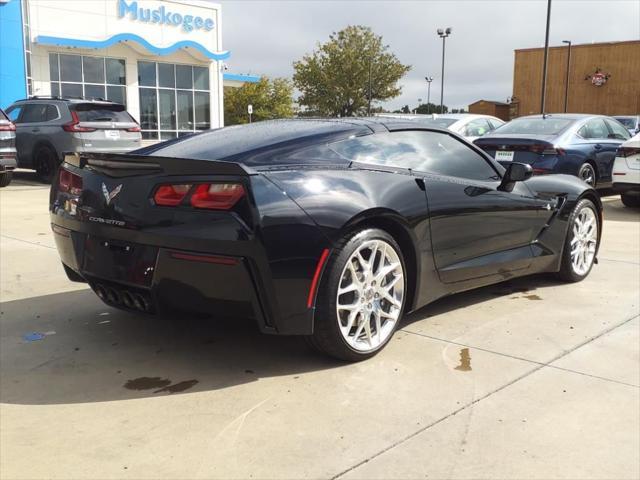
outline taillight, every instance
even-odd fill
[[[82,191],[83,184],[82,177],[63,168],[60,169],[58,186],[60,191],[63,192],[69,193],[73,195],[79,195]]]
[[[0,131],[16,131],[16,129],[15,125],[11,122],[6,123],[2,122],[4,123],[0,123]]]
[[[628,157],[640,154],[640,148],[632,147],[620,147],[618,150],[618,154],[616,155],[623,157]]]
[[[140,126],[135,126],[137,127],[132,127],[125,130],[128,132],[141,132],[141,130]]]
[[[153,198],[156,205],[167,206],[176,206],[181,203],[191,188],[191,184],[167,184],[163,185],[160,185],[156,191]]]
[[[72,121],[62,125],[63,129],[68,132],[93,132],[97,129],[88,127],[83,127],[77,126],[80,122],[76,112],[72,110],[70,112],[72,117]]]
[[[565,151],[564,149],[546,144],[533,144],[528,147],[531,152],[543,155],[564,155]]]
[[[245,190],[241,184],[231,183],[214,183],[212,184],[203,184],[196,186],[195,190],[191,197],[190,202],[193,207],[200,208],[222,210],[227,210],[232,208],[245,194]]]

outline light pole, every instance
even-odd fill
[[[444,77],[445,55],[445,41],[448,36],[452,33],[452,28],[448,27],[444,29],[438,29],[437,31],[438,35],[442,38],[443,43],[442,56],[442,62],[441,83],[441,87],[440,108],[440,114],[444,113],[443,110]]]
[[[541,97],[541,113],[544,117],[545,111],[546,89],[547,72],[549,41],[550,26],[551,4],[552,0],[548,0],[547,9],[546,29],[544,54],[543,67],[542,90]]]
[[[416,108],[413,113],[416,114],[417,114],[417,110],[420,106],[422,102],[422,99],[420,98],[418,98],[418,104]]]
[[[428,91],[427,104],[427,108],[429,108],[430,100],[430,92],[431,82],[433,81],[433,77],[427,76],[426,75],[425,79],[428,85]]]
[[[567,59],[566,70],[565,89],[564,108],[564,113],[567,113],[568,105],[569,82],[570,78],[570,70],[571,52],[572,42],[569,40],[564,40],[561,42],[568,45]]]

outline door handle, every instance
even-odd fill
[[[597,150],[598,150],[602,149],[602,145],[598,144],[597,144],[593,147]]]
[[[33,133],[41,132],[40,131],[40,129],[38,128],[34,128],[30,131]]]

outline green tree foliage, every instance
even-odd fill
[[[349,26],[344,29],[331,35],[328,42],[322,44],[311,54],[294,63],[293,83],[301,93],[298,102],[314,115],[347,117],[367,114],[369,85],[369,69],[371,72],[371,94],[372,102],[386,101],[399,95],[401,91],[398,81],[412,68],[401,63],[394,54],[390,53],[388,45],[383,45],[381,36],[375,35],[370,28],[362,26]]]
[[[280,118],[288,118],[293,116],[292,85],[289,80],[280,78],[270,79],[263,76],[258,83],[246,83],[240,87],[224,87],[224,109],[225,125],[243,124],[249,122],[248,107],[250,103],[253,107],[252,121],[257,121]]]

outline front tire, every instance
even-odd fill
[[[568,282],[577,282],[583,280],[590,272],[594,262],[600,234],[599,214],[594,204],[590,200],[584,199],[577,203],[569,218],[569,224],[562,255],[561,269],[558,273],[559,278]]]
[[[367,229],[345,237],[340,241],[327,263],[316,301],[314,332],[308,339],[313,347],[326,354],[345,361],[360,361],[374,356],[390,341],[402,317],[406,300],[407,280],[406,268],[400,247],[391,235],[379,229]]]
[[[640,207],[640,194],[633,195],[633,194],[626,193],[622,193],[621,196],[621,200],[623,204],[627,207],[633,208],[637,208]]]

